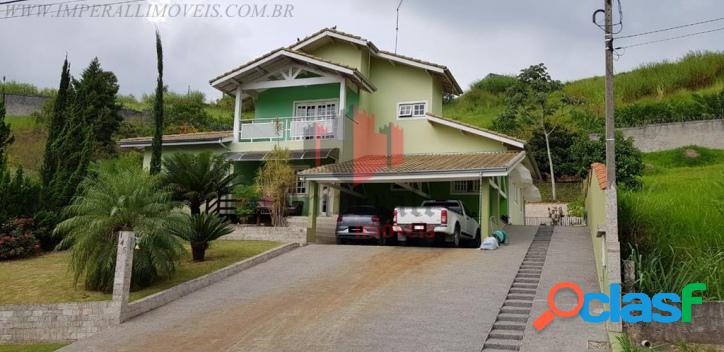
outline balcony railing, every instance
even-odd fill
[[[285,140],[326,139],[333,139],[341,136],[338,129],[340,125],[338,116],[317,116],[313,117],[293,117],[261,118],[249,120],[241,120],[239,142],[280,141]]]

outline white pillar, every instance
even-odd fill
[[[340,83],[339,104],[339,115],[337,118],[337,127],[336,136],[339,140],[343,138],[344,127],[346,122],[345,116],[346,104],[346,79],[342,78]]]
[[[118,323],[122,323],[124,319],[124,314],[127,309],[131,284],[132,267],[135,244],[135,237],[134,232],[128,231],[120,231],[118,234],[117,254],[113,286],[112,301],[118,310]]]
[[[242,91],[241,87],[236,88],[235,97],[234,119],[233,124],[233,138],[232,136],[233,143],[238,143],[240,136],[240,124],[242,112]]]

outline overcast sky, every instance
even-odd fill
[[[474,81],[490,73],[516,73],[524,66],[544,62],[554,77],[565,81],[603,73],[603,32],[591,23],[592,12],[603,6],[603,0],[456,1],[426,0],[404,0],[400,14],[399,53],[447,65],[465,89]],[[221,95],[207,84],[215,76],[269,51],[289,44],[324,27],[336,26],[340,30],[364,37],[374,42],[379,48],[392,51],[394,47],[395,10],[398,0],[313,0],[283,1],[277,3],[293,5],[291,18],[170,18],[158,24],[163,37],[166,69],[165,80],[172,91],[201,90],[214,100]],[[139,95],[153,90],[155,83],[154,23],[145,18],[82,18],[19,17],[0,19],[0,74],[13,80],[32,83],[41,87],[57,87],[63,57],[68,53],[74,75],[78,75],[94,56],[99,57],[104,68],[113,71],[118,77],[122,93]],[[636,33],[724,16],[724,7],[718,0],[621,0],[623,8],[623,35]],[[692,50],[724,50],[724,30],[676,41],[628,49],[615,63],[618,73],[648,62],[678,58]],[[724,27],[724,20],[710,24],[620,41],[616,45],[631,44],[699,31]],[[25,4],[54,3],[63,0],[29,0]],[[219,0],[222,5],[251,3],[247,1]],[[0,18],[6,15],[6,5],[0,5]],[[106,3],[114,1],[87,0],[86,3]]]

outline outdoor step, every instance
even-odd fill
[[[518,272],[518,274],[542,274],[542,269],[531,269],[525,268],[527,269],[520,269]]]
[[[507,307],[526,308],[530,308],[532,307],[532,303],[521,302],[509,301],[506,300],[503,305],[503,308]]]
[[[539,280],[533,279],[517,279],[517,277],[514,281],[514,283],[527,283],[536,284],[540,281]]]
[[[508,323],[500,323],[496,322],[493,326],[494,329],[505,330],[525,331],[525,325],[516,324]]]
[[[516,278],[532,278],[539,279],[541,276],[541,274],[534,274],[524,273],[520,273],[516,275]]]
[[[520,294],[531,295],[535,295],[537,291],[536,290],[526,289],[511,288],[509,291],[509,294]]]
[[[507,299],[512,300],[531,301],[535,300],[534,299],[534,296],[522,295],[513,295],[509,294],[507,297]]]
[[[518,343],[508,340],[489,340],[484,343],[483,351],[493,351],[497,350],[510,351],[519,351],[520,347]]]
[[[519,269],[520,270],[537,270],[542,271],[542,269],[544,265],[536,265],[526,264],[522,264]]]
[[[499,314],[519,315],[528,316],[530,313],[530,309],[522,308],[518,308],[504,307],[500,310]]]
[[[515,334],[511,331],[506,331],[507,333],[494,332],[496,331],[494,329],[488,336],[489,339],[513,340],[522,340],[523,338],[522,332],[521,334]]]
[[[537,285],[533,284],[517,283],[512,283],[514,284],[510,287],[512,288],[519,289],[537,289]]]
[[[497,321],[504,322],[513,322],[526,323],[528,319],[528,317],[513,316],[509,316],[506,315],[502,316],[498,316]]]

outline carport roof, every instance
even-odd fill
[[[334,164],[330,164],[301,171],[299,175],[310,181],[345,182],[353,181],[380,182],[426,180],[433,181],[470,179],[483,176],[500,176],[507,175],[515,165],[525,158],[525,151],[504,151],[498,152],[427,154],[416,154],[385,156],[372,155]]]

